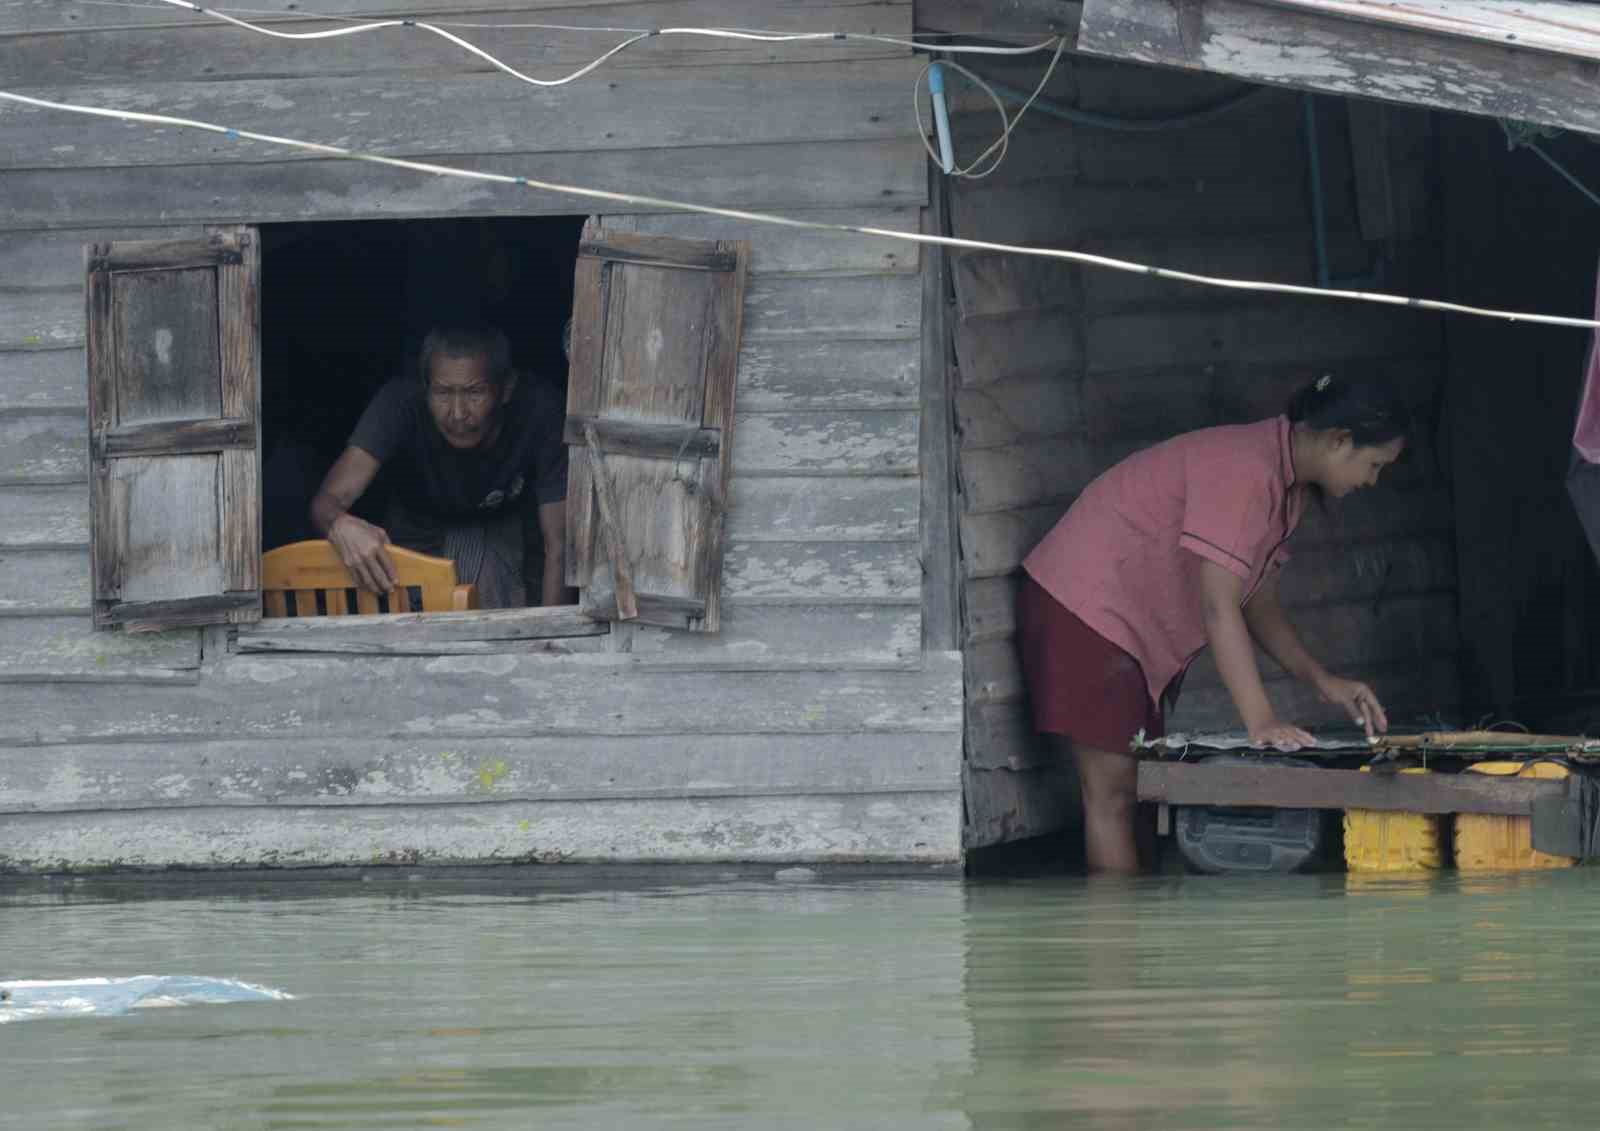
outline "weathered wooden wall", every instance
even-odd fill
[[[1400,718],[1455,707],[1453,522],[1447,476],[1435,463],[1430,433],[1442,368],[1439,320],[1385,308],[1200,289],[1113,271],[967,251],[954,257],[953,311],[966,669],[969,840],[983,844],[1049,829],[1076,818],[1075,775],[1053,762],[1030,731],[1014,642],[1014,599],[1019,563],[1088,481],[1118,458],[1184,430],[1275,415],[1298,385],[1322,372],[1376,373],[1400,383],[1423,413],[1425,436],[1385,488],[1307,517],[1283,589],[1308,645],[1334,667],[1373,680]],[[1303,102],[1296,95],[1267,91],[1214,120],[1160,131],[1120,132],[1033,114],[1015,137],[1005,164],[988,179],[950,183],[952,231],[959,236],[1070,247],[1214,274],[1315,284],[1316,265]],[[1430,288],[1436,281],[1438,231],[1409,228],[1370,243],[1362,235],[1412,221],[1405,202],[1429,182],[1415,142],[1425,118],[1395,123],[1391,154],[1355,157],[1344,105],[1323,98],[1318,119],[1331,271],[1336,278],[1366,273],[1380,247],[1390,251],[1383,289]],[[1234,81],[1075,57],[1067,59],[1046,96],[1060,103],[1126,118],[1182,115],[1249,90]],[[1191,671],[1172,727],[1232,725],[1234,709],[1208,659]],[[1286,716],[1305,723],[1330,721],[1329,711],[1262,657],[1270,694]],[[1371,177],[1374,160],[1392,171],[1402,217],[1356,193],[1357,172]],[[964,100],[958,126],[963,152],[974,153],[993,135],[993,115]],[[1016,89],[1030,90],[1039,69],[989,63],[980,69]],[[1358,126],[1356,146],[1373,144]]]
[[[918,256],[907,245],[658,214],[607,218],[631,230],[752,240],[724,589],[724,630],[717,638],[628,629],[539,652],[372,658],[237,654],[216,632],[129,636],[89,631],[81,245],[88,240],[192,234],[211,223],[590,212],[582,200],[323,160],[217,137],[9,107],[0,113],[0,655],[0,866],[311,864],[376,859],[953,859],[960,853],[960,660],[922,649],[918,471],[921,290]],[[399,154],[424,154],[548,179],[913,229],[927,194],[923,159],[906,108],[915,61],[890,45],[763,45],[660,37],[571,86],[534,91],[426,35],[397,31],[309,46],[275,42],[174,10],[25,0],[0,10],[0,71],[9,86],[65,100],[157,110]],[[763,26],[910,32],[909,2],[728,4],[720,1],[483,5],[460,0],[327,1],[318,11],[579,24]],[[546,75],[592,58],[599,40],[497,31],[480,41]]]

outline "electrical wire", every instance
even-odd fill
[[[865,226],[796,219],[775,214],[567,184],[373,154],[327,144],[233,128],[197,120],[144,112],[59,102],[0,90],[0,100],[49,110],[149,124],[175,126],[302,150],[323,155],[444,176],[511,185],[569,196],[668,211],[689,212],[799,229],[858,234],[926,245],[1048,258],[1217,288],[1359,301],[1522,322],[1600,330],[1600,322],[1590,319],[1500,310],[1382,293],[1334,290],[1291,284],[1207,276],[1065,249],[1034,247]]]
[[[1258,86],[1196,109],[1159,117],[1125,118],[1063,105],[1047,99],[1036,99],[1036,112],[1085,126],[1120,132],[1157,132],[1203,124],[1227,114],[1244,105],[1268,96],[1281,96],[1285,93],[1280,87]],[[1028,97],[1027,92],[987,78],[988,85],[1000,95],[1013,101],[1022,101]]]
[[[174,7],[217,19],[237,27],[280,40],[303,42],[332,39],[393,28],[412,28],[438,36],[520,82],[543,88],[560,87],[592,73],[618,54],[643,41],[658,36],[699,36],[765,43],[870,41],[927,50],[934,46],[911,39],[868,33],[840,32],[781,32],[736,28],[671,27],[650,29],[578,27],[572,25],[455,23],[448,26],[485,29],[516,27],[577,31],[612,32],[629,36],[586,64],[557,79],[541,79],[533,77],[451,31],[443,23],[405,18],[371,20],[314,13],[295,13],[300,17],[339,20],[350,25],[317,31],[289,32],[258,25],[219,9],[205,7],[190,0],[156,0],[155,4],[138,4],[115,0],[88,0],[98,4],[148,8]],[[946,65],[966,75],[989,94],[1001,118],[1002,134],[969,165],[951,174],[978,180],[997,170],[1008,149],[1010,134],[1052,76],[1066,45],[1065,37],[1054,36],[1037,44],[1020,47],[937,45],[939,50],[950,53],[1019,56],[1055,48],[1050,64],[1034,93],[1013,118],[1009,117],[1003,102],[981,77],[953,62]],[[920,88],[927,67],[914,79],[913,108],[921,132]],[[991,163],[979,173],[972,171],[993,155]]]
[[[1503,119],[1497,119],[1507,140],[1508,149],[1527,148],[1539,157],[1557,173],[1593,203],[1600,205],[1600,195],[1586,185],[1535,141],[1537,137],[1553,138],[1559,136],[1561,131],[1555,128],[1527,122]]]
[[[916,40],[870,33],[844,32],[777,32],[753,29],[686,27],[642,28],[578,28],[568,25],[510,24],[456,22],[449,23],[403,18],[357,22],[348,26],[318,31],[286,32],[251,23],[219,9],[207,8],[188,0],[158,0],[161,5],[186,9],[271,38],[294,41],[323,40],[394,28],[413,28],[439,36],[519,81],[541,87],[563,86],[591,73],[614,56],[644,40],[660,36],[697,36],[766,43],[867,41],[914,48],[930,49]],[[494,30],[513,28],[607,32],[629,36],[587,64],[562,77],[548,80],[534,78],[448,30],[448,26]],[[1026,55],[1057,46],[1058,56],[1065,37],[1053,36],[1039,44],[1017,47],[939,45],[941,50],[990,55]],[[352,18],[297,12],[295,16],[343,20]]]
[[[1037,44],[1015,47],[969,44],[949,45],[925,41],[963,36],[955,32],[925,32],[910,38],[863,32],[783,32],[734,26],[709,28],[693,27],[663,28],[604,25],[574,25],[533,22],[429,21],[430,26],[493,30],[548,30],[633,35],[653,33],[697,34],[771,42],[811,40],[870,41],[919,49],[995,55],[1025,55],[1050,49],[1059,37],[1052,34]],[[327,20],[363,25],[352,30],[363,31],[389,27],[419,25],[415,20],[400,18],[373,21],[367,18],[296,9],[289,11],[242,8],[208,8],[183,0],[77,0],[95,6],[158,10],[171,5],[229,20],[265,34],[273,34],[258,26],[231,19],[233,14],[295,20]],[[283,38],[308,38],[290,33],[276,33]]]
[[[1056,40],[1056,48],[1049,65],[1031,94],[1013,117],[1008,117],[1004,102],[991,84],[968,68],[954,62],[940,61],[939,66],[961,73],[986,93],[994,103],[1002,124],[1001,134],[993,143],[964,167],[953,168],[948,175],[975,180],[989,176],[999,167],[1009,148],[1010,135],[1047,85],[1057,66],[1065,47],[1065,37]],[[937,165],[941,163],[940,155],[934,151],[922,124],[921,93],[924,82],[935,63],[931,61],[918,73],[913,86],[913,109],[919,137],[930,158]],[[994,159],[980,172],[974,172],[992,153]]]

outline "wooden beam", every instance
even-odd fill
[[[84,168],[68,176],[57,169],[21,168],[9,163],[0,171],[0,231],[60,227],[127,227],[159,223],[265,222],[303,219],[311,199],[318,219],[389,219],[454,215],[569,215],[591,206],[568,196],[507,187],[500,190],[457,178],[438,178],[356,162],[291,160],[265,163],[208,164],[164,168],[116,166]],[[927,193],[921,142],[912,136],[898,140],[864,139],[856,141],[569,152],[539,157],[540,177],[578,185],[649,185],[659,195],[737,208],[817,208],[922,204]],[[530,163],[525,155],[486,155],[470,160],[474,168],[525,176]],[[897,97],[896,114],[905,112]]]
[[[635,619],[639,616],[626,549],[624,530],[620,524],[616,499],[594,425],[590,422],[584,429],[602,532],[612,567],[612,577],[618,621]]]
[[[1500,778],[1476,774],[1406,774],[1279,766],[1265,760],[1259,765],[1211,765],[1144,760],[1138,764],[1138,800],[1187,805],[1255,806],[1279,808],[1365,809],[1439,814],[1459,812],[1527,816],[1537,800],[1565,798],[1568,788],[1566,782]]]
[[[1079,52],[1229,75],[1255,82],[1398,103],[1414,104],[1487,117],[1503,117],[1600,134],[1600,101],[1595,100],[1591,60],[1391,24],[1376,24],[1248,0],[1085,0],[1077,44]]]
[[[590,414],[574,414],[565,419],[562,439],[567,445],[586,446],[590,432],[594,434],[600,451],[652,458],[668,459],[714,457],[721,452],[721,429],[641,421],[603,419]]]
[[[921,396],[922,402],[919,435],[921,560],[923,568],[923,645],[925,650],[942,651],[955,649],[960,636],[955,510],[954,423],[949,370],[950,348],[949,324],[945,316],[949,281],[949,259],[942,248],[929,247],[922,253],[923,317]],[[924,210],[923,229],[928,234],[949,235],[948,202],[941,175],[930,162],[930,206]]]
[[[222,419],[166,421],[156,423],[127,425],[110,429],[94,438],[91,449],[94,458],[101,459],[108,457],[210,452],[241,448],[254,448],[256,425],[253,419]]]
[[[917,30],[946,32],[993,40],[1037,42],[1053,34],[1066,35],[1070,39],[1076,35],[1083,5],[1079,0],[915,0],[914,21]]]
[[[161,631],[185,626],[218,623],[218,614],[259,607],[261,596],[258,591],[240,593],[228,592],[212,595],[164,600],[122,602],[96,609],[97,622],[108,624],[122,624],[129,633]]]
[[[269,609],[270,617],[239,631],[235,647],[239,652],[299,652],[392,655],[448,654],[515,650],[514,643],[606,634],[610,628],[581,615],[575,605],[457,612],[372,614],[366,616],[288,617]]]

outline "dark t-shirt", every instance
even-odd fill
[[[430,413],[421,382],[399,378],[386,384],[368,405],[348,441],[380,461],[396,500],[420,519],[446,525],[495,519],[513,507],[533,510],[537,504],[564,500],[567,488],[567,451],[562,439],[565,406],[555,392],[531,381],[520,381],[510,402],[503,407],[503,427],[490,447],[465,450],[453,448],[440,433]]]

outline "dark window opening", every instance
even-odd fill
[[[269,224],[261,227],[263,550],[317,537],[306,511],[325,474],[339,456],[364,408],[384,383],[398,376],[416,377],[417,352],[430,327],[463,323],[489,324],[506,333],[519,381],[547,384],[564,404],[567,371],[561,332],[572,308],[574,265],[584,217],[552,217]],[[352,509],[360,517],[382,525],[389,492],[382,472]]]

